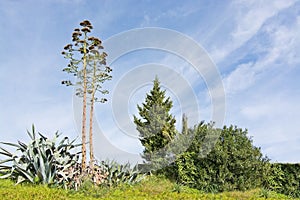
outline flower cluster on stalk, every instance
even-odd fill
[[[83,64],[83,58],[85,57],[87,62],[88,68],[87,70],[89,82],[91,82],[92,76],[93,66],[95,65],[97,66],[96,71],[97,71],[96,76],[97,87],[96,88],[97,91],[103,94],[107,94],[108,92],[107,90],[103,90],[100,85],[106,80],[111,79],[110,72],[113,70],[107,65],[106,58],[108,56],[106,52],[102,51],[103,47],[102,42],[99,38],[92,36],[87,36],[93,28],[92,24],[87,20],[85,20],[80,23],[81,28],[75,28],[72,34],[72,43],[65,46],[62,54],[65,58],[70,60],[69,64],[62,70],[72,74],[80,80],[74,84],[69,80],[62,81],[62,85],[63,84],[67,86],[81,85],[82,81],[79,79],[82,78],[82,70],[78,68],[80,64]],[[75,95],[82,96],[82,91],[79,86]],[[95,98],[95,101],[103,102],[108,101],[104,98],[100,99]],[[92,93],[88,91],[89,95]]]

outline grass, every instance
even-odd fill
[[[259,189],[242,192],[226,192],[219,194],[207,194],[200,191],[176,184],[162,177],[152,176],[147,178],[143,181],[135,185],[122,185],[114,188],[100,187],[95,187],[90,183],[88,182],[84,184],[80,191],[67,191],[63,189],[51,188],[41,185],[33,185],[29,184],[15,185],[11,180],[0,180],[0,199],[5,200],[27,200],[31,199],[40,200],[48,200],[52,199],[59,200],[65,200],[70,199],[79,200],[88,199],[86,200],[101,199],[130,199],[134,200],[151,199],[188,199],[229,200],[268,199],[272,200],[283,199],[293,199],[283,195],[274,193],[267,190]]]

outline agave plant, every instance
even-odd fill
[[[100,166],[106,176],[104,180],[104,184],[108,185],[109,187],[114,186],[115,186],[121,183],[132,184],[136,183],[143,179],[144,175],[143,174],[142,176],[138,170],[137,164],[136,166],[132,168],[129,163],[127,163],[123,165],[118,163],[114,161],[110,161],[106,160],[108,161],[102,161]]]
[[[64,137],[59,143],[57,140],[60,135],[57,131],[52,141],[40,133],[37,134],[33,124],[31,134],[28,130],[27,132],[31,140],[28,144],[18,141],[18,144],[2,142],[2,144],[15,147],[17,152],[21,153],[19,155],[12,153],[0,146],[0,154],[5,156],[8,158],[0,161],[0,171],[2,175],[0,178],[10,178],[16,180],[17,184],[25,181],[33,183],[54,184],[65,184],[71,180],[70,176],[75,172],[69,170],[77,164],[80,152],[72,153],[71,150],[82,144],[74,144],[76,139],[70,142],[68,137]]]

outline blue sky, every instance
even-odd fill
[[[261,147],[264,154],[276,162],[300,162],[300,133],[298,125],[300,118],[300,67],[300,2],[295,0],[267,1],[254,0],[220,1],[149,1],[124,1],[50,0],[40,1],[2,0],[0,4],[0,22],[2,29],[0,33],[0,111],[0,129],[1,141],[28,140],[26,132],[33,122],[39,131],[50,136],[57,130],[72,137],[79,135],[75,126],[72,91],[59,83],[67,77],[61,70],[68,63],[60,54],[65,44],[70,43],[72,30],[84,19],[90,20],[94,26],[93,35],[105,40],[118,33],[136,28],[153,27],[160,27],[175,30],[190,37],[203,47],[216,65],[223,81],[226,97],[226,110],[224,124],[228,125],[233,124],[249,130],[249,135],[253,137],[254,144]],[[153,62],[179,68],[178,73],[182,72],[184,78],[190,81],[196,92],[203,119],[209,121],[211,110],[210,99],[204,82],[199,80],[176,56],[156,51],[146,50],[125,55],[112,65],[114,72],[113,76],[117,79],[136,66]],[[133,94],[128,109],[129,114],[135,113],[135,103],[143,101],[143,94],[151,87],[147,85]],[[107,105],[97,105],[96,115],[100,125],[104,115],[110,115]],[[117,145],[121,143],[136,150],[142,150],[137,141],[129,140],[116,141]],[[111,135],[115,134],[115,127],[110,127],[104,124],[102,128]],[[170,90],[175,106],[180,105]],[[112,88],[116,82],[112,81],[108,86]],[[174,108],[175,115],[179,117],[178,111]]]

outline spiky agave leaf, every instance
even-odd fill
[[[35,140],[35,128],[33,124],[32,126],[32,133],[30,133],[27,129],[27,134],[30,136],[31,140]]]
[[[101,164],[102,167],[104,171],[107,175],[104,181],[107,185],[111,187],[119,184],[122,183],[132,184],[141,181],[144,176],[139,174],[139,172],[136,167],[131,168],[130,163],[127,163],[123,165],[118,163],[114,161],[103,161]],[[139,175],[142,178],[138,179]]]
[[[11,153],[7,150],[1,147],[0,148],[0,153],[8,158],[4,160],[0,161],[0,173],[5,174],[0,178],[11,178],[16,180],[17,184],[26,181],[34,183],[53,184],[51,183],[64,184],[66,180],[59,182],[58,178],[58,174],[66,173],[67,169],[76,164],[79,158],[78,153],[71,153],[70,151],[81,144],[72,144],[76,141],[74,140],[70,143],[68,138],[65,138],[57,143],[56,141],[60,135],[56,131],[54,138],[51,140],[47,138],[47,137],[40,133],[36,134],[34,125],[32,128],[32,132],[26,131],[31,139],[31,140],[28,144],[18,141],[18,144],[8,143],[2,142],[2,144],[10,146],[15,147],[17,151],[22,154],[18,156]],[[63,177],[70,177],[72,175],[68,174]],[[70,181],[70,178],[66,181]],[[1,165],[2,164],[7,164],[5,165]]]

